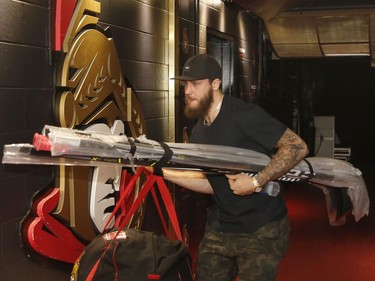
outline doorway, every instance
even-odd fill
[[[224,94],[231,96],[235,95],[235,72],[234,74],[235,67],[234,42],[235,42],[234,38],[226,34],[216,31],[217,30],[207,29],[207,53],[217,59],[221,66],[223,75],[222,80],[222,90]]]

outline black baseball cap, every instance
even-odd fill
[[[182,75],[171,79],[190,81],[195,80],[209,79],[213,80],[217,78],[221,80],[222,78],[222,70],[217,60],[211,56],[205,54],[201,54],[192,57],[187,60],[183,68]]]

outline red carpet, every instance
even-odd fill
[[[288,188],[286,194],[292,227],[289,254],[282,260],[277,281],[354,281],[375,281],[375,218],[371,207],[369,216],[362,218],[359,222],[355,222],[352,215],[349,215],[345,225],[333,227],[329,224],[324,194],[320,189],[309,185],[296,185]],[[371,192],[371,188],[375,189],[375,176],[371,175],[366,178],[366,173],[362,170],[370,195],[370,205],[373,201],[375,192]]]

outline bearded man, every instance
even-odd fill
[[[277,196],[269,196],[261,192],[263,186],[272,180],[276,180],[287,172],[307,155],[308,151],[306,144],[300,137],[257,105],[224,94],[221,90],[222,69],[214,58],[206,54],[191,57],[184,65],[182,75],[174,78],[183,81],[186,107],[184,111],[187,117],[197,120],[190,137],[191,142],[196,143],[222,145],[252,150],[269,155],[271,159],[270,163],[254,177],[245,174],[225,175],[205,175],[199,172],[179,171],[163,168],[164,178],[188,189],[213,195],[214,206],[209,212],[204,238],[200,244],[197,262],[197,280],[201,281],[239,280],[255,280],[259,281],[276,280],[278,264],[287,251],[290,226],[282,188]]]

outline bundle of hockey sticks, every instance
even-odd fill
[[[114,135],[97,132],[89,132],[46,125],[41,134],[35,134],[33,144],[12,144],[4,146],[3,163],[14,164],[60,165],[79,166],[97,166],[120,165],[134,168],[138,166],[150,166],[162,160],[163,166],[175,169],[195,170],[207,173],[236,173],[243,172],[255,174],[262,170],[271,160],[268,156],[254,151],[226,146],[201,144],[179,143],[163,143],[150,140],[143,136],[133,139],[123,135]],[[308,157],[299,163],[278,180],[286,182],[295,182],[306,181],[321,188],[337,188],[345,188],[347,195],[350,199],[352,206],[352,213],[357,221],[369,212],[369,200],[367,190],[360,170],[347,162],[330,158],[316,157]]]

